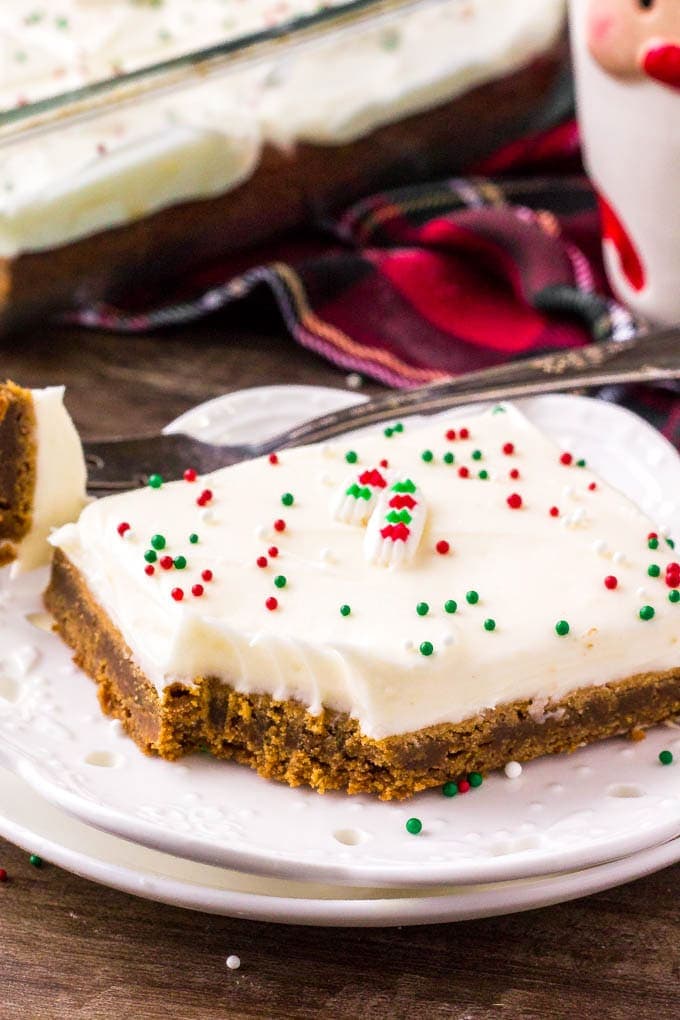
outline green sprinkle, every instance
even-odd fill
[[[198,534],[194,533],[193,533],[189,535],[189,542],[192,544],[196,544],[199,542],[199,538]]]
[[[277,575],[274,579],[274,584],[277,588],[281,589],[286,587],[287,582],[287,578],[283,575]]]
[[[42,858],[38,855],[33,853],[29,857],[29,862],[33,867],[37,868],[41,868],[43,864]]]
[[[157,558],[157,554],[155,550],[149,548],[144,554],[144,558],[147,563],[152,563],[156,562]]]
[[[182,570],[187,566],[187,562],[186,558],[182,555],[178,555],[173,561],[175,569]]]
[[[484,470],[480,471],[478,476],[480,480],[488,480],[489,476],[488,471]]]
[[[466,593],[466,601],[471,605],[476,605],[479,601],[479,596],[478,592],[474,590],[471,590]]]
[[[660,576],[661,571],[659,565],[655,564],[651,564],[647,570],[648,576],[656,578]]]
[[[423,656],[428,657],[432,655],[434,651],[434,647],[432,643],[428,641],[423,641],[420,646],[420,652]]]
[[[394,429],[391,427],[386,427],[384,430],[384,435],[387,439],[392,437],[394,433]]]
[[[411,479],[407,479],[402,482],[397,482],[392,485],[391,490],[392,491],[402,494],[406,493],[411,494],[415,493],[416,487]]]
[[[445,602],[444,607],[445,612],[449,614],[455,614],[458,608],[457,603],[455,600],[450,599]]]
[[[150,543],[155,550],[159,551],[165,548],[166,544],[166,540],[164,536],[160,534],[156,534],[151,537]]]
[[[470,772],[467,777],[471,787],[476,788],[480,787],[483,782],[483,776],[478,772]]]
[[[148,480],[148,484],[150,488],[158,489],[162,486],[163,482],[163,478],[160,474],[154,473],[149,476]]]
[[[458,793],[458,786],[456,782],[452,781],[448,781],[443,785],[442,790],[442,794],[446,797],[455,797]]]
[[[666,541],[667,545],[672,549],[675,549],[675,543],[673,539],[667,537]]]
[[[281,497],[281,503],[285,506],[289,507],[293,505],[294,501],[294,497],[292,493],[286,492]]]
[[[501,405],[497,405],[493,408],[492,412],[493,414],[506,413],[506,408]]]
[[[472,459],[476,461],[477,461],[481,460],[483,455],[481,450],[474,450],[471,455]]]
[[[347,604],[343,604],[340,608],[340,614],[344,617],[348,617],[351,613],[351,607]]]
[[[570,627],[569,623],[565,620],[561,620],[556,623],[555,628],[557,635],[562,637],[568,635],[570,631]]]
[[[421,832],[423,827],[420,819],[414,817],[408,819],[405,824],[406,831],[413,835],[419,835]]]
[[[424,450],[421,454],[421,459],[426,463],[431,463],[434,458],[433,452],[430,450]]]
[[[672,589],[668,594],[668,598],[671,603],[676,603],[680,602],[680,590],[676,589]]]
[[[444,462],[448,465],[451,465],[455,463],[455,457],[453,453],[447,451],[443,458]]]
[[[495,631],[496,627],[496,622],[493,618],[489,618],[484,621],[484,629],[489,632]]]
[[[659,542],[657,538],[650,538],[648,541],[648,548],[651,550],[656,550],[659,546]]]
[[[585,459],[580,459],[576,461],[576,466],[582,468],[586,468],[587,464]]]
[[[397,422],[394,426],[394,432],[399,433],[403,433],[404,429],[404,427],[403,423],[399,422]]]
[[[639,614],[640,619],[644,621],[649,621],[653,619],[655,615],[655,611],[653,607],[648,605],[645,605],[640,609]]]
[[[417,614],[422,617],[428,615],[430,607],[427,602],[421,602],[417,604],[416,609]]]
[[[60,17],[55,18],[55,24],[58,29],[65,30],[69,27],[69,22],[67,18],[63,16],[58,16]]]
[[[345,455],[345,459],[347,463],[351,464],[355,464],[358,460],[358,456],[356,452],[350,449]]]
[[[665,766],[672,764],[673,760],[673,755],[671,751],[667,750],[662,750],[658,756],[660,763]]]

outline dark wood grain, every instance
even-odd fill
[[[48,864],[36,871],[24,852],[0,841],[0,865],[7,869],[11,880],[0,886],[0,1020],[218,1020],[281,1020],[324,1017],[352,1020],[411,1020],[574,1017],[589,1020],[680,1016],[680,866],[589,899],[521,915],[450,925],[395,929],[349,930],[278,926],[210,916],[163,906],[99,887]],[[263,320],[258,332],[233,317],[161,337],[120,338],[68,330],[5,339],[0,346],[0,373],[28,385],[66,382],[69,406],[84,435],[103,436],[158,428],[193,404],[227,390],[277,381],[345,385],[345,375],[295,347]],[[228,971],[224,961],[231,952],[241,956],[241,970]]]

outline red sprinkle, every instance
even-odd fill
[[[462,780],[458,782],[458,792],[461,794],[467,793],[470,789],[470,783],[466,780]]]
[[[503,453],[508,456],[514,454],[515,450],[514,443],[508,442],[503,445],[502,450]]]
[[[455,429],[448,429],[445,434],[445,438],[449,441],[455,441],[457,437]]]
[[[274,523],[273,527],[277,532],[281,532],[285,531],[286,527],[286,522],[282,519],[277,519]]]
[[[213,499],[213,494],[211,490],[207,489],[202,491],[196,501],[199,506],[204,506]]]
[[[167,570],[171,569],[173,566],[173,558],[167,554],[159,559],[159,564],[162,569]]]
[[[155,573],[155,569],[153,565],[151,564],[147,564],[144,569],[146,575],[151,576]]]
[[[458,469],[458,473],[459,477],[464,478],[468,478],[469,476],[469,470],[467,467],[463,466]]]
[[[512,509],[517,509],[521,508],[523,504],[522,498],[518,493],[513,493],[507,498],[507,502],[508,506]]]
[[[436,545],[436,551],[441,555],[445,555],[449,553],[450,549],[450,545],[448,541],[444,540],[439,540]]]
[[[193,585],[191,590],[192,594],[196,597],[201,597],[204,593],[204,586],[198,583]]]
[[[268,550],[268,555],[273,558],[274,558],[278,557],[279,553],[278,547],[274,546],[270,546]]]
[[[213,572],[209,569],[204,569],[201,574],[202,579],[207,582],[211,581],[213,578]]]
[[[560,457],[560,464],[567,466],[571,465],[573,461],[573,457],[571,453],[565,452]]]
[[[665,581],[668,587],[673,588],[680,587],[680,564],[676,562],[672,562],[667,565],[665,573]]]
[[[516,469],[512,469],[509,473],[509,477],[513,480],[515,480],[519,479],[520,475],[520,474],[519,470],[515,468]]]
[[[265,603],[266,607],[269,611],[275,611],[278,607],[278,601],[273,595],[267,598]]]
[[[380,467],[381,467],[385,469],[389,467],[389,463],[387,459],[383,459],[379,461]]]
[[[560,513],[559,508],[556,506],[552,506],[549,512],[552,517],[559,517]]]
[[[178,587],[172,588],[171,595],[174,601],[181,601],[184,597],[184,590]]]
[[[263,568],[267,567],[268,561],[265,556],[259,556],[256,561],[258,567]]]
[[[658,539],[658,533],[654,532],[650,532],[647,536],[647,540]]]
[[[468,429],[466,428],[461,428],[459,432],[459,437],[464,440],[468,439],[470,434]]]
[[[588,487],[589,491],[594,491],[598,488],[595,482],[591,482]]]
[[[270,453],[269,456],[269,463],[273,465],[278,465],[279,461],[278,457],[276,453]]]
[[[131,525],[127,522],[121,522],[117,527],[117,532],[122,538],[128,530],[129,532]]]
[[[7,872],[4,868],[0,868],[0,882],[5,882],[8,880],[8,876]]]
[[[197,478],[197,471],[193,468],[188,468],[184,471],[183,476],[184,480],[188,482],[195,482]]]
[[[610,590],[615,590],[618,586],[618,579],[614,576],[609,574],[604,580],[605,587]]]

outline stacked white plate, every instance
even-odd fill
[[[215,913],[283,922],[331,925],[401,925],[466,919],[540,907],[609,888],[680,861],[680,728],[674,722],[650,730],[643,742],[613,739],[564,756],[545,758],[527,765],[517,779],[500,772],[488,777],[480,788],[450,799],[433,790],[404,803],[381,803],[372,798],[314,794],[265,781],[247,769],[198,755],[177,764],[144,757],[116,723],[100,715],[93,683],[77,669],[40,608],[46,573],[39,571],[3,584],[0,602],[0,835],[84,877],[148,898]],[[613,405],[580,397],[550,396],[523,401],[524,413],[560,442],[583,453],[596,470],[638,502],[653,519],[680,534],[680,457],[660,435],[634,415]],[[242,442],[262,437],[311,416],[361,399],[353,392],[303,387],[270,387],[231,394],[191,411],[168,427],[214,442]],[[657,758],[662,748],[672,751],[678,764],[664,767]],[[422,832],[414,837],[404,825],[413,815],[423,822]]]

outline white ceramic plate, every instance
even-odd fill
[[[421,890],[352,889],[257,877],[196,863],[150,850],[98,831],[63,813],[33,792],[20,778],[0,769],[0,835],[48,861],[87,879],[151,900],[216,914],[283,923],[338,926],[391,926],[451,922],[524,911],[590,895],[655,872],[680,860],[680,838],[620,860],[575,873],[515,882]]]
[[[0,613],[0,759],[49,800],[102,829],[164,852],[254,873],[367,887],[429,886],[505,881],[589,867],[661,844],[680,833],[680,765],[663,768],[657,753],[666,746],[680,758],[680,731],[658,726],[638,745],[619,739],[585,748],[573,755],[546,758],[530,764],[519,781],[509,781],[502,773],[491,776],[480,790],[448,801],[436,789],[401,804],[384,804],[368,797],[324,796],[267,782],[243,767],[198,756],[178,764],[144,757],[116,724],[100,715],[93,684],[71,664],[67,649],[51,634],[31,623],[44,578],[36,574],[19,580],[2,593]],[[542,428],[573,449],[580,450],[603,475],[638,500],[659,525],[669,524],[679,534],[680,458],[659,434],[633,415],[614,406],[584,398],[551,396],[526,401],[524,411]],[[258,435],[329,407],[322,390],[267,388],[224,397],[183,418],[182,425],[202,437],[235,440]],[[403,824],[415,814],[425,825],[420,837],[409,836]],[[346,392],[332,397],[335,404],[357,398]]]

